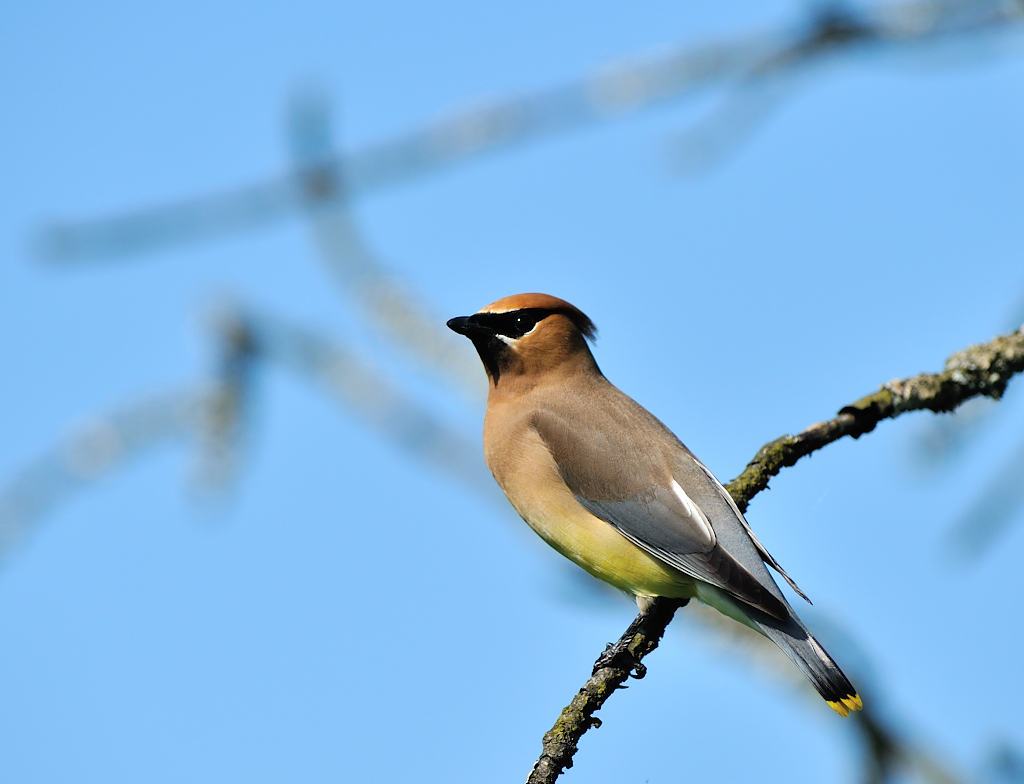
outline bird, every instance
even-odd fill
[[[643,614],[655,598],[696,599],[772,640],[798,667],[822,697],[842,717],[864,706],[855,688],[798,617],[768,571],[770,565],[803,599],[810,600],[761,544],[728,492],[703,463],[658,419],[607,380],[598,367],[588,343],[596,338],[596,326],[583,312],[566,301],[547,294],[527,293],[502,298],[469,316],[450,319],[446,326],[472,341],[490,381],[482,436],[486,464],[516,512],[553,548],[597,578],[633,596]]]

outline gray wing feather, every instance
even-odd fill
[[[572,419],[554,403],[535,412],[532,423],[551,454],[564,481],[584,508],[617,529],[622,535],[647,552],[692,577],[714,585],[746,603],[782,620],[790,614],[742,520],[717,494],[716,483],[665,426],[631,400],[612,387],[612,397],[604,397],[598,411],[592,406],[578,406]],[[598,413],[600,422],[574,421],[591,413]],[[674,478],[679,488],[671,487]]]
[[[694,492],[695,502],[703,508],[721,510],[722,515],[731,513],[742,525],[745,532],[756,548],[762,559],[780,575],[801,598],[811,603],[809,598],[779,564],[758,539],[752,530],[729,493],[714,476],[709,469],[687,450],[687,452],[713,487],[711,492],[706,493]]]
[[[719,543],[709,545],[695,534],[693,524],[682,518],[672,495],[661,487],[649,498],[640,497],[622,501],[595,501],[577,493],[575,499],[592,514],[610,524],[624,536],[642,549],[692,577],[719,587],[745,603],[762,610],[771,616],[783,620],[789,616],[786,606]]]

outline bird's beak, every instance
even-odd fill
[[[453,318],[447,321],[447,326],[452,330],[471,339],[484,336],[490,337],[494,335],[494,330],[479,323],[472,315],[468,317],[459,317]]]

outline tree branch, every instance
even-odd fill
[[[571,767],[578,741],[587,730],[601,725],[601,721],[593,715],[616,689],[625,688],[624,683],[631,674],[639,680],[647,673],[641,659],[656,648],[676,610],[686,604],[688,600],[659,599],[651,604],[647,612],[637,616],[616,644],[608,646],[595,663],[591,676],[570,703],[562,711],[554,726],[543,736],[543,751],[528,777],[527,784],[547,784],[555,781],[564,768]]]
[[[1017,331],[954,353],[946,362],[944,371],[936,374],[921,374],[905,380],[892,380],[875,392],[841,409],[835,419],[814,424],[796,436],[785,435],[763,446],[744,471],[726,487],[742,511],[750,500],[768,485],[768,481],[784,467],[792,466],[801,458],[847,435],[856,438],[874,429],[881,420],[894,418],[908,411],[927,409],[938,413],[951,411],[970,398],[984,396],[999,400],[1013,375],[1024,370],[1024,327]]]
[[[925,409],[937,412],[949,412],[976,395],[1000,399],[1011,377],[1024,370],[1024,326],[1018,331],[952,354],[941,373],[921,374],[907,379],[890,381],[875,392],[841,409],[834,419],[814,424],[796,436],[785,435],[763,446],[738,477],[725,487],[742,511],[782,468],[794,465],[799,459],[847,435],[856,438],[874,429],[880,421],[897,417],[904,412]],[[596,662],[590,679],[562,712],[554,726],[544,735],[542,753],[532,770],[526,784],[552,784],[565,768],[570,768],[580,738],[589,728],[601,725],[594,715],[617,688],[621,688],[631,674],[641,679],[647,670],[640,660],[656,648],[674,614],[686,601],[654,599],[645,612],[640,613],[617,643],[609,646]]]

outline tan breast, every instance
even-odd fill
[[[528,400],[511,401],[492,395],[484,424],[484,448],[487,465],[517,512],[548,544],[594,576],[619,588],[641,596],[689,597],[694,595],[694,584],[691,578],[648,554],[619,534],[613,527],[586,511],[575,499],[561,477],[554,460],[529,419],[533,409]]]

